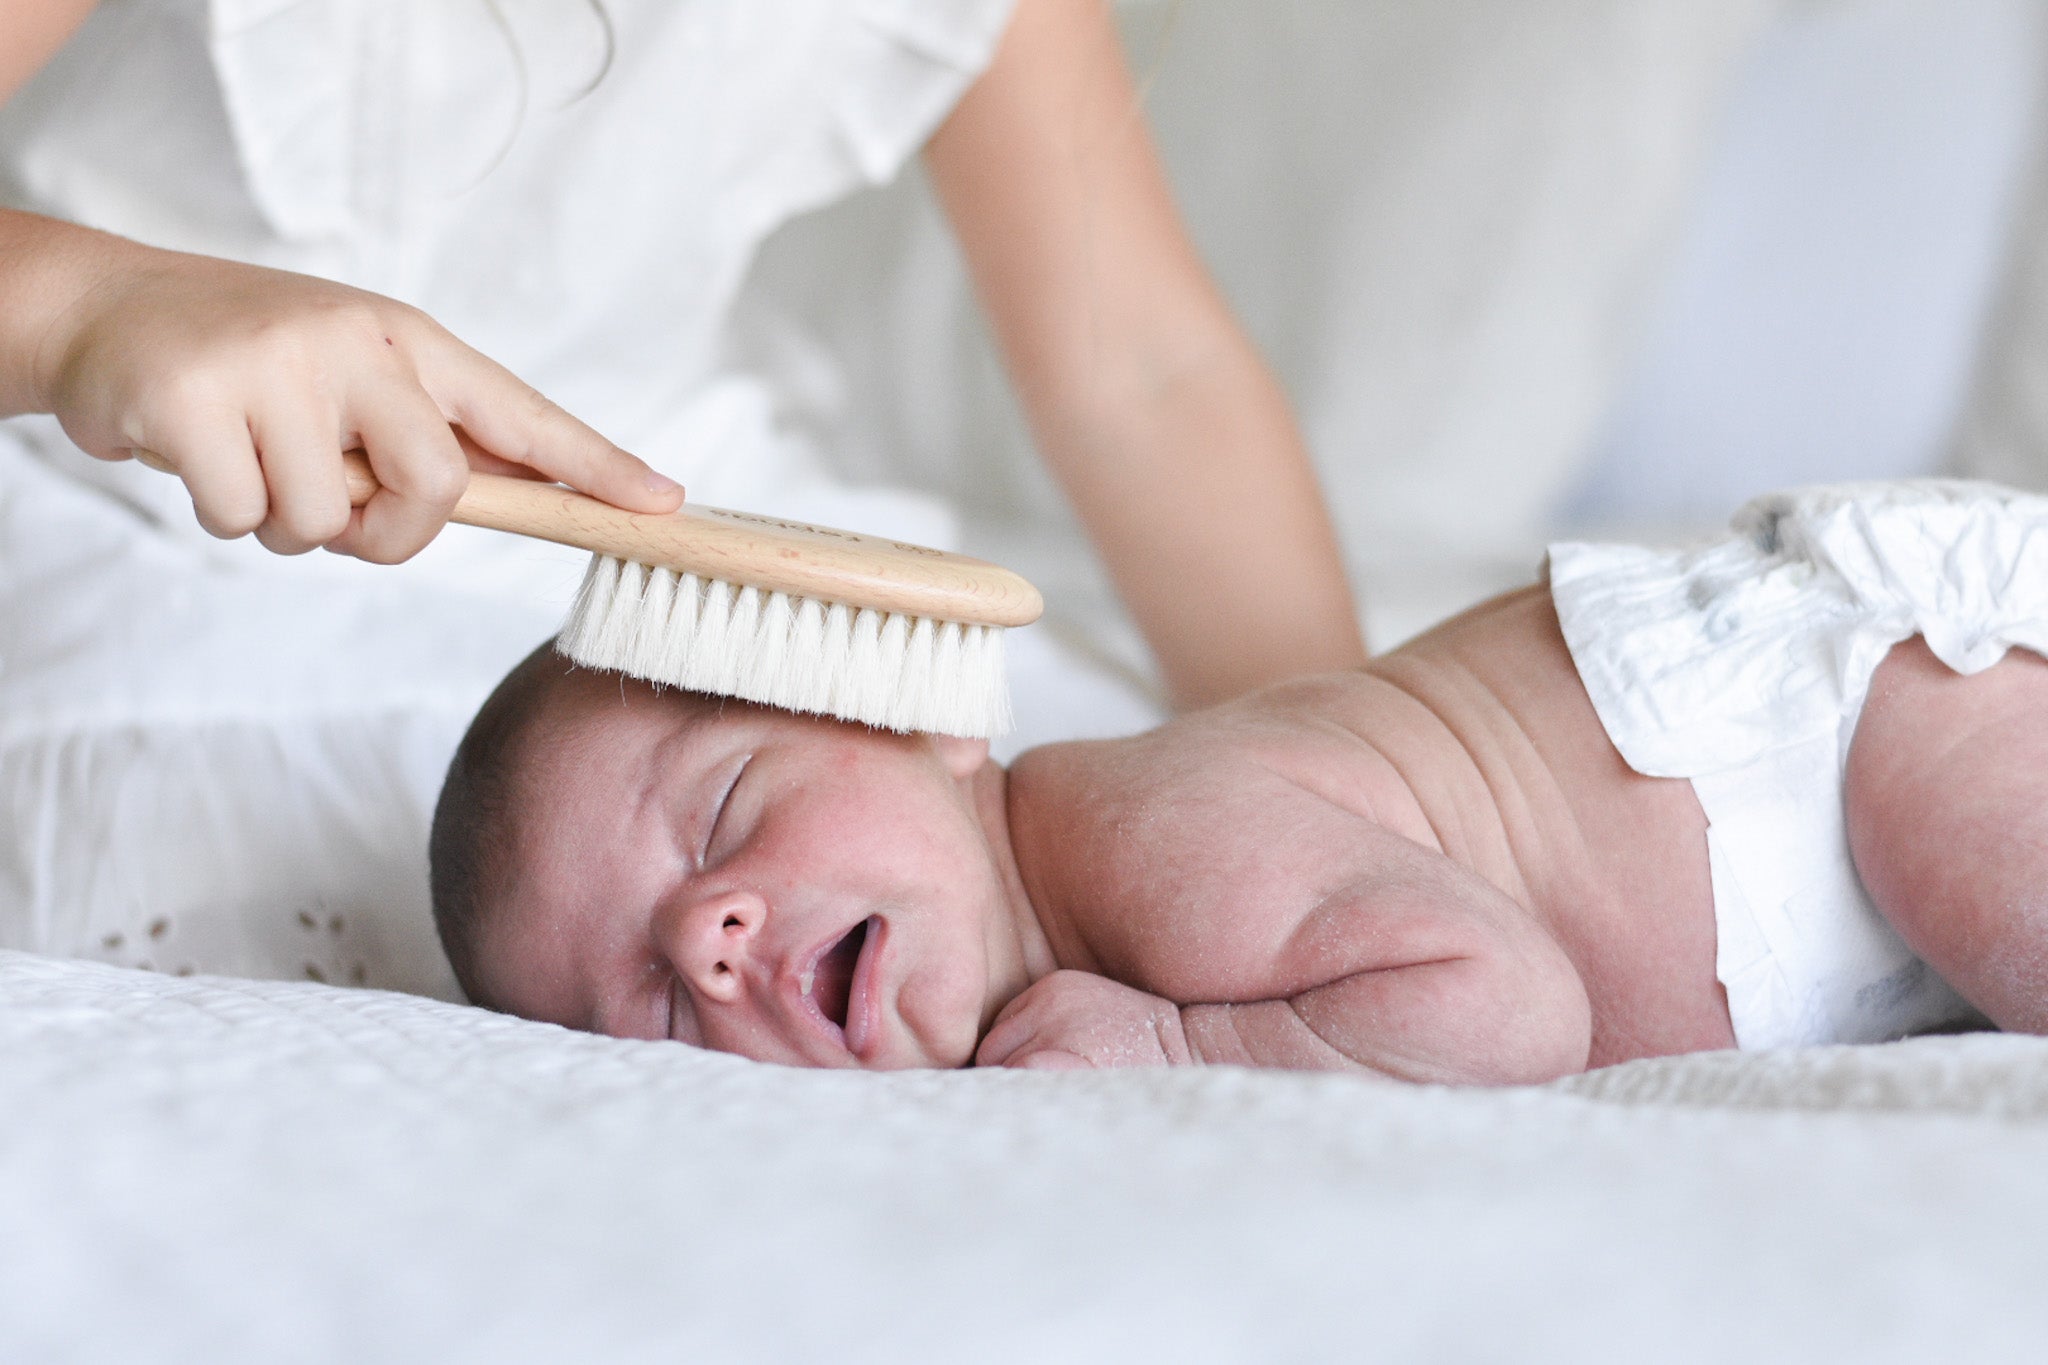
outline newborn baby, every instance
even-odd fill
[[[432,835],[434,901],[444,943],[470,997],[499,1010],[629,1038],[670,1038],[770,1061],[826,1067],[1107,1066],[1208,1063],[1363,1070],[1416,1081],[1514,1083],[1687,1050],[1875,1040],[1956,1024],[2048,1032],[2048,599],[2048,501],[1981,486],[1932,482],[1814,490],[1751,503],[1727,542],[1684,553],[1574,544],[1552,548],[1547,582],[1477,607],[1356,673],[1309,678],[1188,716],[1132,739],[1045,745],[1003,770],[977,741],[895,735],[580,671],[543,648],[510,675],[480,713],[453,764]]]

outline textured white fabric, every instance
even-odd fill
[[[453,996],[425,908],[426,819],[449,755],[477,704],[501,674],[559,622],[559,609],[393,579],[334,582],[227,567],[0,439],[0,702],[0,946],[82,954],[128,965],[355,981]]]
[[[1965,1003],[1902,943],[1863,893],[1848,847],[1842,801],[1843,770],[1871,677],[1891,646],[1918,633],[1947,666],[1967,675],[1989,668],[2014,646],[2048,655],[2048,499],[1985,484],[1926,480],[1826,486],[1757,498],[1734,517],[1735,538],[1700,549],[1678,551],[1563,543],[1550,550],[1550,583],[1567,644],[1602,724],[1629,766],[1647,775],[1691,779],[1706,816],[1719,940],[1716,964],[1743,1047],[1875,1041],[1973,1017]]]
[[[666,1043],[618,1042],[407,997],[306,985],[171,979],[0,952],[0,1359],[43,1362],[930,1361],[1228,1362],[1297,1360],[1758,1362],[2033,1360],[2048,1329],[2048,1043],[1996,1034],[1768,1055],[1721,1053],[1637,1063],[1540,1089],[1489,1092],[1249,1071],[847,1074],[784,1070]]]

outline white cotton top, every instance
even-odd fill
[[[610,63],[599,10],[575,0],[104,0],[75,37],[0,113],[0,202],[154,243],[334,278],[414,304],[618,442],[688,484],[692,500],[800,515],[826,508],[894,534],[949,535],[944,515],[909,498],[833,498],[819,461],[777,429],[772,399],[758,379],[720,368],[720,326],[759,242],[790,217],[898,173],[989,60],[1014,0],[601,0],[616,37]],[[136,465],[99,465],[72,449],[48,419],[22,419],[7,426],[74,476],[111,491],[178,537],[239,562],[258,552],[252,544],[216,548],[194,522],[182,486]],[[454,527],[409,569],[451,583],[488,583],[543,554],[530,544]],[[305,564],[334,572],[335,556],[310,556]]]

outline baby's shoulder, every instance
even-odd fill
[[[1287,685],[1183,718],[1132,739],[1053,746],[1024,755],[1012,775],[1012,837],[1049,914],[1087,946],[1088,966],[1173,998],[1195,988],[1187,973],[1199,974],[1203,992],[1228,992],[1238,975],[1263,972],[1310,907],[1355,877],[1371,831],[1380,827],[1422,841],[1434,841],[1401,772],[1351,722],[1354,684],[1336,675]]]
[[[1248,832],[1313,816],[1339,815],[1399,824],[1416,803],[1405,772],[1390,756],[1380,737],[1399,728],[1398,703],[1383,684],[1365,674],[1341,673],[1295,680],[1176,719],[1144,734],[1116,740],[1053,745],[1025,753],[1014,768],[1015,811],[1057,819],[1071,834],[1100,837],[1115,849],[1134,854],[1195,841],[1242,845]]]
[[[1212,749],[1217,769],[1237,768],[1263,777],[1250,785],[1277,784],[1282,807],[1304,802],[1426,842],[1433,842],[1424,799],[1456,760],[1440,718],[1377,674],[1360,671],[1309,676],[1275,686],[1230,705],[1187,719],[1191,729],[1199,725],[1209,733],[1189,746]]]

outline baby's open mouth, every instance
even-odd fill
[[[817,960],[811,984],[812,997],[825,1017],[842,1030],[846,1027],[853,981],[861,950],[867,937],[869,920],[862,919]]]

